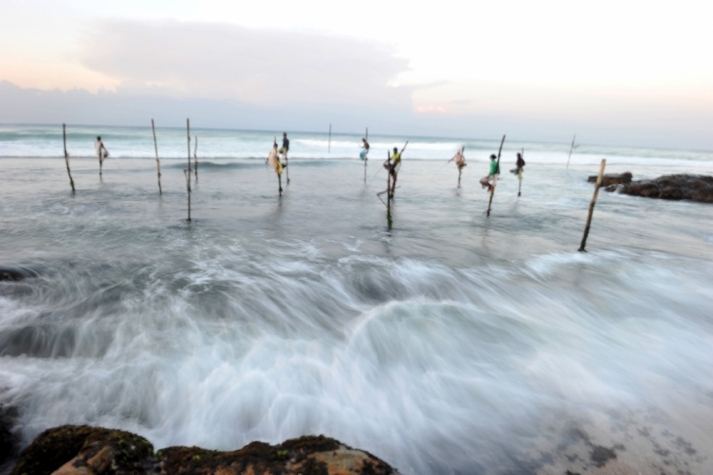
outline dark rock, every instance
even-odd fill
[[[692,192],[691,196],[691,200],[708,203],[713,203],[713,187],[709,187],[704,189],[700,189]]]
[[[26,275],[17,270],[8,268],[0,268],[0,281],[20,281],[25,279]]]
[[[243,473],[266,473],[327,475],[332,474],[346,475],[351,474],[388,475],[396,472],[387,464],[369,453],[351,448],[336,440],[322,436],[305,436],[274,446],[260,442],[254,442],[236,451],[228,452],[211,451],[194,447],[173,447],[161,450],[157,454],[161,461],[161,470],[164,475],[208,475],[215,474],[228,475],[239,475]]]
[[[600,446],[593,446],[593,449],[590,455],[591,459],[597,467],[601,467],[605,465],[609,460],[618,458],[616,452],[612,449],[606,447]]]
[[[105,474],[117,475],[146,473],[146,466],[153,454],[153,446],[145,439],[129,432],[84,426],[66,425],[44,431],[22,453],[11,475],[82,475]]]
[[[631,182],[633,175],[629,172],[625,172],[621,174],[607,174],[603,175],[602,180],[601,186],[604,187],[621,184],[627,184]],[[588,182],[596,183],[598,175],[588,176]]]
[[[676,200],[680,200],[683,196],[681,189],[677,186],[667,186],[661,190],[659,194],[659,198],[664,199]]]
[[[7,407],[0,407],[0,466],[2,466],[17,456],[20,440],[16,433],[14,433],[13,428],[16,424],[17,412],[11,408]]]
[[[152,445],[145,439],[127,432],[86,426],[63,426],[43,432],[22,454],[11,475],[148,475],[152,474],[171,475],[239,475],[245,473],[259,474],[306,475],[387,475],[397,473],[386,463],[366,452],[349,447],[336,440],[322,436],[305,436],[273,446],[262,442],[254,442],[236,451],[226,452],[208,450],[196,447],[171,447],[160,450],[154,454]]]
[[[668,175],[662,176],[653,180],[644,180],[636,181],[626,184],[621,184],[614,186],[606,186],[606,191],[613,191],[634,196],[639,196],[672,200],[688,199],[700,202],[713,203],[713,176],[681,174],[683,175]]]

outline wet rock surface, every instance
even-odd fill
[[[236,451],[221,452],[194,447],[170,447],[154,452],[152,444],[142,437],[124,431],[84,426],[62,426],[42,432],[22,453],[11,475],[88,475],[159,474],[166,475],[183,474],[188,475],[209,474],[222,475],[257,474],[350,475],[385,475],[397,473],[392,467],[369,453],[349,447],[336,440],[322,436],[307,436],[289,440],[275,446],[260,442],[254,442]]]
[[[15,422],[17,416],[16,412],[13,408],[5,406],[0,406],[0,468],[11,461],[12,458],[16,456],[19,448],[20,440],[16,433],[13,432],[12,428],[16,425]]]
[[[631,183],[633,176],[631,172],[625,172],[621,174],[605,174],[602,178],[602,182],[601,186],[608,186],[622,184],[626,184]],[[588,182],[592,183],[596,183],[598,175],[593,175],[588,177]]]
[[[0,282],[15,282],[20,281],[25,279],[28,275],[16,269],[8,268],[4,268],[0,267]]]
[[[620,184],[603,185],[606,191],[620,193],[635,196],[673,200],[680,200],[685,199],[700,202],[713,203],[713,176],[684,174],[682,175],[666,175],[650,180],[631,181],[630,183]]]

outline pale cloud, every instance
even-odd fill
[[[158,22],[136,21],[103,21],[93,23],[80,43],[79,62],[88,69],[119,81],[123,91],[162,93],[181,97],[231,99],[255,105],[269,105],[303,103],[322,104],[343,104],[411,108],[411,88],[388,85],[397,75],[407,70],[409,61],[394,56],[394,49],[374,42],[327,34],[249,28],[233,25],[166,21]]]

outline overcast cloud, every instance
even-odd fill
[[[251,29],[235,25],[174,22],[105,21],[92,24],[84,36],[79,55],[81,65],[120,81],[124,91],[162,93],[183,97],[232,99],[255,105],[269,105],[303,103],[321,104],[334,103],[405,108],[411,108],[411,89],[407,87],[390,87],[389,82],[409,67],[406,59],[395,57],[393,49],[376,43],[332,35],[287,31]]]

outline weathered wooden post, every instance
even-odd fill
[[[367,168],[368,154],[368,150],[364,157],[364,183],[366,183],[367,175]],[[368,128],[367,126],[365,134],[365,138],[368,144]]]
[[[196,181],[197,183],[198,179],[198,163],[197,154],[198,138],[199,137],[195,136],[194,157],[194,170]]]
[[[284,167],[286,174],[286,181],[289,186],[290,181],[289,174],[288,160],[287,153],[288,155],[288,150],[285,149],[284,152],[285,163]]]
[[[330,122],[329,129],[328,146],[328,153],[331,153],[331,129],[332,127]]]
[[[486,214],[487,217],[489,217],[495,189],[497,183],[497,179],[495,175],[493,177],[493,182],[490,195],[488,207]],[[506,136],[507,135],[503,135],[500,146],[497,158],[497,163],[496,172],[499,168],[499,163],[502,149]]]
[[[391,187],[392,179],[390,169],[387,169],[387,219],[388,229],[390,230],[392,226],[391,209],[392,191]],[[391,158],[390,151],[387,150],[387,163],[391,163]]]
[[[100,179],[102,176],[102,169],[104,157],[104,148],[102,147],[100,147],[99,154],[99,171]]]
[[[581,252],[586,252],[585,247],[589,232],[594,209],[598,195],[599,189],[601,186],[604,171],[606,163],[606,159],[602,159],[598,176],[595,186],[595,188],[592,200],[590,204],[586,225],[580,247],[578,251]]]
[[[518,168],[518,178],[519,182],[518,191],[518,197],[522,196],[521,195],[521,187],[523,176],[523,172],[522,168]],[[521,156],[524,161],[524,147],[521,151]]]
[[[571,156],[573,151],[576,147],[575,146],[576,134],[575,134],[572,141],[570,150],[569,152],[567,164],[566,168],[568,169],[570,161]]]
[[[66,142],[66,124],[63,123],[63,135],[64,155],[67,171],[69,178],[71,187],[74,194],[75,192],[75,188],[73,180],[71,174],[69,162],[69,155],[67,151]]]
[[[190,129],[189,120],[187,117],[187,140],[188,162],[188,168],[183,172],[186,177],[187,191],[188,216],[187,221],[191,222],[191,166],[190,135]]]
[[[154,120],[152,119],[151,118],[153,137],[154,141],[155,151],[157,170],[157,177],[159,190],[159,194],[162,195],[161,179],[160,162],[157,149],[157,142],[156,138]]]

